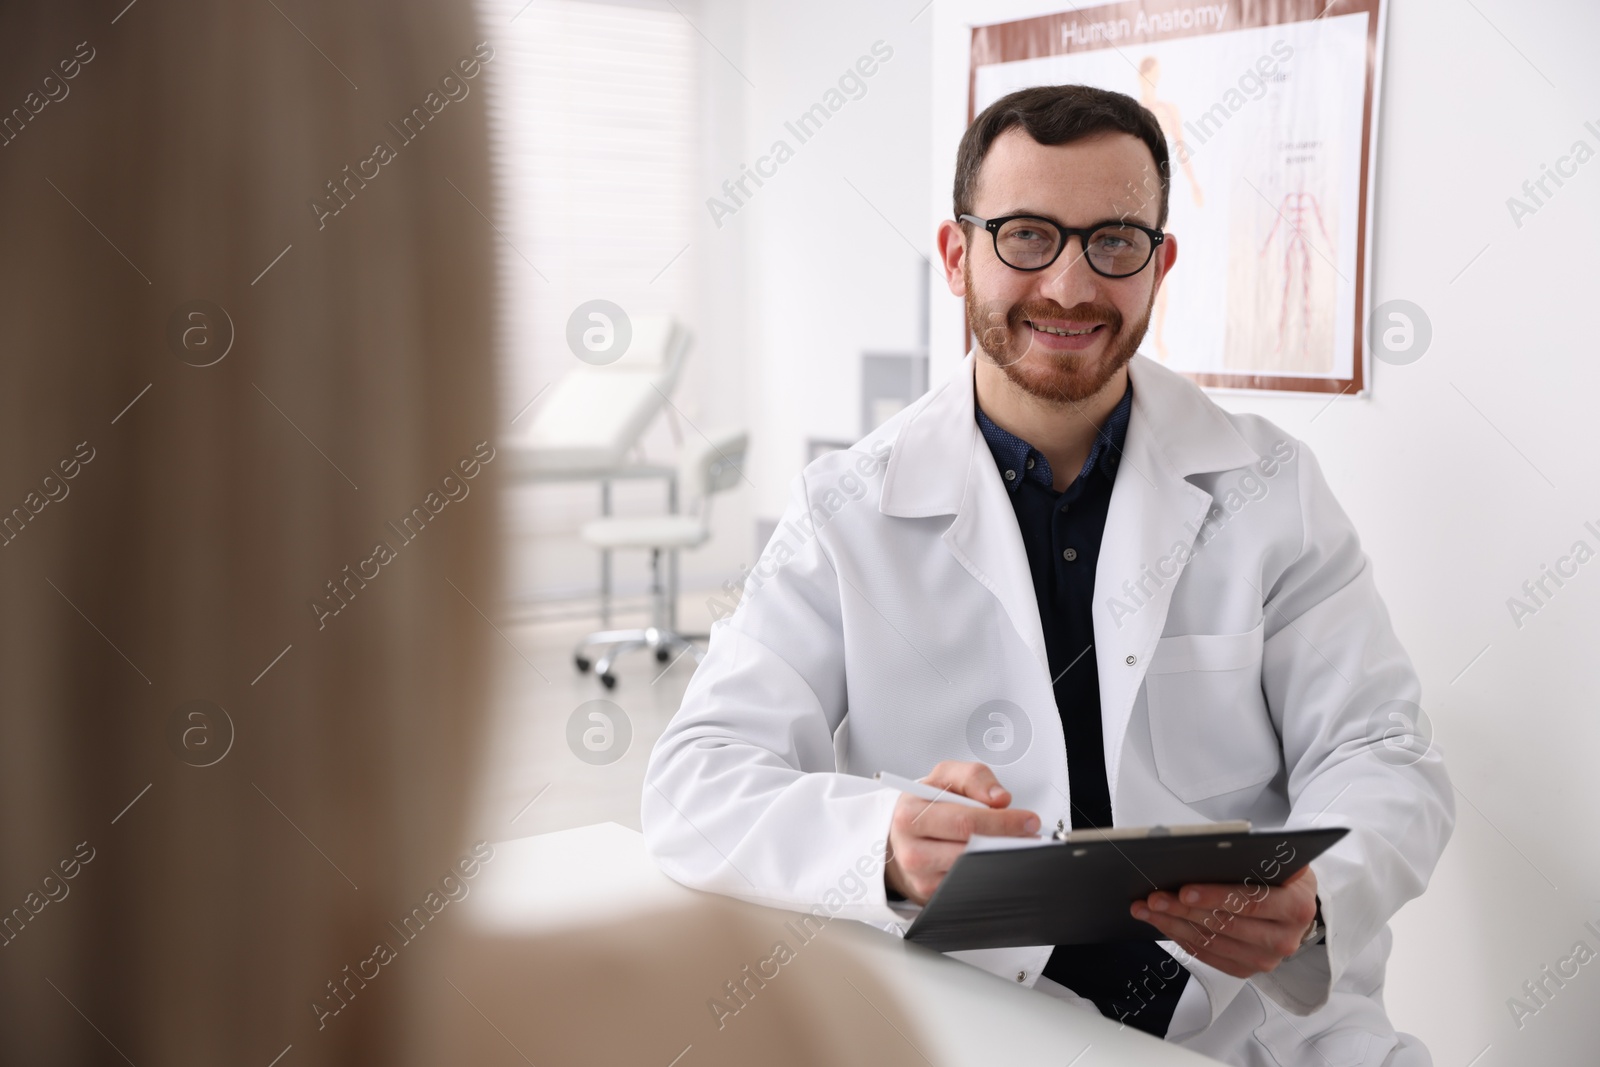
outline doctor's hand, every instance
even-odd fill
[[[1296,953],[1317,911],[1316,877],[1308,865],[1277,886],[1217,885],[1185,885],[1176,895],[1159,891],[1129,906],[1133,917],[1152,925],[1198,960],[1239,979],[1274,970],[1286,958]]]
[[[907,793],[900,796],[892,815],[884,873],[886,885],[917,904],[925,904],[963,849],[970,835],[1023,836],[1037,833],[1041,820],[1034,812],[1008,808],[1012,795],[1000,785],[989,767],[979,762],[942,761],[921,781],[988,804],[990,811],[953,802],[925,800]]]

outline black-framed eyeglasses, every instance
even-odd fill
[[[1095,272],[1108,278],[1124,278],[1140,272],[1150,261],[1156,248],[1166,238],[1163,231],[1120,220],[1106,221],[1087,228],[1070,228],[1041,216],[1017,215],[988,219],[962,213],[958,219],[984,227],[992,236],[997,257],[1006,265],[1020,271],[1038,271],[1053,264],[1067,245],[1069,236],[1078,236],[1085,252],[1084,258]]]

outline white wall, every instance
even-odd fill
[[[743,18],[742,51],[737,58],[718,40],[730,61],[709,60],[724,90],[744,103],[740,144],[724,144],[719,169],[708,175],[706,197],[721,197],[720,184],[783,139],[795,153],[736,213],[708,231],[708,258],[724,265],[737,262],[743,301],[712,297],[718,314],[745,319],[745,345],[719,358],[743,376],[747,418],[755,430],[751,514],[776,518],[786,502],[789,481],[803,464],[806,438],[856,439],[860,436],[859,357],[864,349],[908,350],[919,344],[920,275],[931,247],[925,224],[928,183],[930,12],[916,16],[918,5],[826,0],[802,5],[707,2],[707,14],[738,8]],[[784,127],[814,104],[878,41],[893,54],[865,79],[865,95],[847,102],[804,144]],[[754,543],[744,549],[743,563],[753,562]],[[728,72],[736,61],[745,78]]]
[[[1426,310],[1434,331],[1430,351],[1408,367],[1377,363],[1370,398],[1336,400],[1219,396],[1228,409],[1262,413],[1310,445],[1361,533],[1395,623],[1422,676],[1424,700],[1457,790],[1458,827],[1427,894],[1400,912],[1386,998],[1396,1025],[1424,1037],[1441,1066],[1596,1063],[1600,1024],[1600,960],[1589,964],[1518,1030],[1505,1002],[1582,940],[1599,953],[1600,882],[1595,815],[1600,814],[1600,718],[1594,714],[1600,682],[1600,558],[1589,564],[1519,630],[1505,602],[1581,538],[1598,550],[1600,526],[1600,479],[1595,470],[1595,402],[1600,376],[1592,325],[1595,243],[1600,234],[1600,160],[1588,162],[1537,215],[1516,228],[1504,201],[1580,138],[1599,148],[1600,83],[1586,44],[1600,35],[1600,8],[1574,0],[1521,5],[1420,0],[1390,7],[1377,175],[1373,304],[1402,297]],[[1067,3],[940,0],[933,7],[931,200],[922,231],[947,214],[954,150],[964,125],[969,25],[1064,10]],[[940,289],[931,309],[935,381],[962,355],[960,302]]]
[[[756,560],[755,519],[780,515],[809,438],[854,440],[860,436],[860,354],[865,350],[910,350],[919,344],[923,258],[932,249],[927,228],[931,12],[917,4],[853,3],[837,0],[797,5],[741,0],[676,0],[699,37],[699,115],[703,149],[691,250],[685,257],[698,276],[698,303],[683,313],[698,338],[675,400],[695,425],[745,424],[753,437],[747,484],[715,501],[713,541],[682,559],[683,589],[712,591]],[[577,526],[596,512],[597,492],[590,486],[536,489],[513,503],[514,527],[527,549],[511,580],[515,595],[572,596],[593,588],[597,571],[593,555],[576,537]],[[879,40],[893,52],[865,82],[865,95],[847,102],[803,145],[784,125],[812,106]],[[733,215],[714,220],[704,201],[727,198],[720,185],[737,177],[782,138],[795,152]],[[658,487],[620,484],[614,498],[618,514],[645,514],[662,508]],[[616,562],[616,588],[625,595],[643,591],[646,574],[642,554],[632,553]],[[653,456],[671,457],[673,441],[660,424],[645,441]]]

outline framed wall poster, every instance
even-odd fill
[[[1180,243],[1180,259],[1156,298],[1141,351],[1206,387],[1320,394],[1363,393],[1371,376],[1363,322],[1370,299],[1371,203],[1386,0],[1233,0],[1211,4],[1134,0],[972,28],[967,120],[1007,92],[1036,85],[1082,83],[1127,93],[1155,113],[1167,136],[1172,170],[1168,229]]]

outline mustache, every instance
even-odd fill
[[[1123,320],[1121,314],[1114,308],[1102,305],[1081,304],[1067,310],[1054,301],[1020,303],[1013,308],[1010,317],[1014,325],[1021,325],[1024,321],[1048,320],[1063,320],[1087,323],[1104,323],[1115,331],[1120,329]]]

